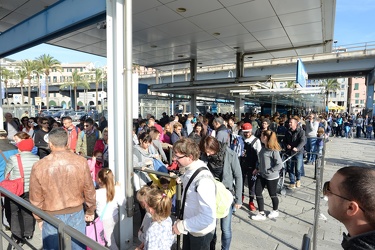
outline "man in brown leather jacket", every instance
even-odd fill
[[[55,128],[48,134],[48,143],[52,153],[34,164],[30,178],[30,202],[34,205],[62,221],[66,224],[85,234],[85,221],[92,221],[94,218],[94,214],[96,206],[96,199],[95,190],[90,173],[89,167],[86,159],[71,152],[67,147],[68,139],[67,132],[62,128]],[[34,215],[38,222],[39,226],[42,230],[43,249],[58,249],[58,234],[57,229],[47,222],[43,222],[38,216]],[[72,239],[72,249],[85,249],[84,245]],[[86,211],[84,214],[83,205],[86,204]]]

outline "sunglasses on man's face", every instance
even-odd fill
[[[345,200],[349,201],[353,201],[353,200],[350,199],[345,197],[332,192],[330,189],[330,181],[328,181],[324,183],[323,188],[323,195],[326,195],[326,197],[328,193],[338,197]],[[360,206],[359,206],[358,202],[354,201],[357,203],[359,208],[364,212],[366,211]]]

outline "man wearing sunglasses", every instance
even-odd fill
[[[375,177],[375,167],[355,167],[351,166],[339,169],[333,176],[331,180],[325,183],[323,187],[323,194],[328,197],[328,213],[333,217],[343,223],[348,231],[348,234],[343,233],[343,240],[341,244],[344,249],[375,249],[375,187],[374,183]]]

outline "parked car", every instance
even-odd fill
[[[79,121],[80,117],[84,116],[85,114],[86,116],[86,113],[82,111],[73,111],[71,112],[67,115],[71,117],[73,121]]]
[[[49,117],[53,116],[53,112],[51,111],[44,111],[39,115],[42,117]]]
[[[56,121],[60,121],[63,117],[70,115],[68,114],[74,111],[72,110],[61,110],[57,112],[52,115],[52,116]]]
[[[87,115],[89,116],[87,117],[91,117],[94,121],[98,121],[99,119],[99,114],[97,110],[90,110]]]

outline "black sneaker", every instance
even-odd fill
[[[24,236],[24,239],[27,240],[31,240],[33,237],[33,235],[29,236]]]
[[[21,247],[25,244],[25,243],[24,239],[18,237],[13,234],[12,233],[11,238],[15,243]]]

